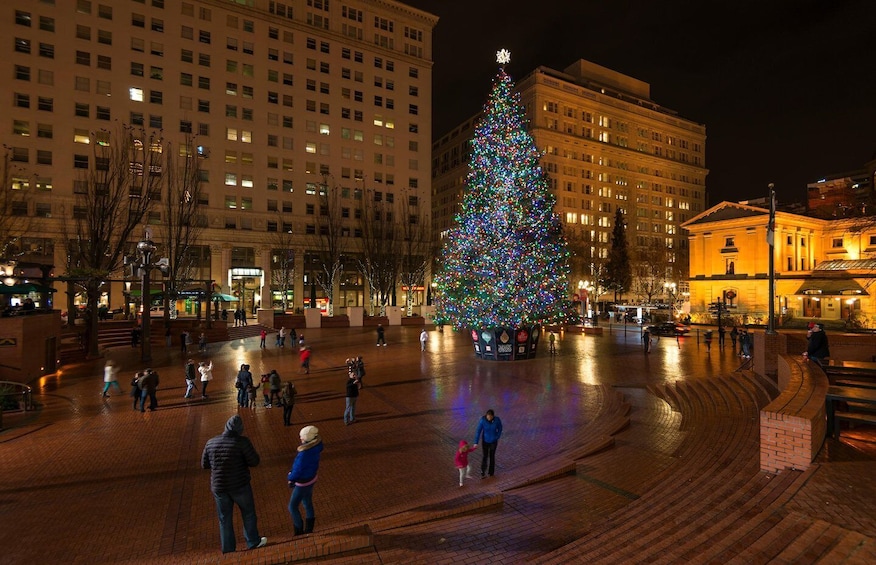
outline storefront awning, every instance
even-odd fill
[[[224,302],[233,302],[238,301],[238,298],[232,295],[218,293],[212,295],[212,299],[217,302],[221,301]]]
[[[56,292],[56,289],[38,284],[34,283],[22,283],[10,285],[0,284],[0,294],[19,294],[42,293],[51,293]]]
[[[800,295],[831,296],[843,296],[847,295],[854,296],[869,295],[864,288],[853,279],[817,279],[804,282],[795,294]]]
[[[139,289],[133,289],[128,293],[133,297],[137,297],[141,296],[141,290]],[[156,289],[154,288],[149,291],[150,296],[155,296],[153,295],[161,294],[163,291],[160,289]]]

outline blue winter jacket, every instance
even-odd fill
[[[473,444],[478,444],[483,443],[479,440],[483,434],[483,442],[487,443],[495,443],[500,439],[502,432],[502,424],[500,418],[494,416],[493,421],[491,422],[487,420],[486,416],[484,416],[479,420],[475,438]]]
[[[321,440],[319,442],[304,449],[299,448],[300,449],[293,463],[292,470],[288,473],[287,480],[290,482],[307,482],[317,475],[321,455],[324,445]]]

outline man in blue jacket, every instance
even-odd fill
[[[485,414],[480,420],[478,424],[475,438],[472,447],[477,448],[480,444],[482,451],[481,478],[484,479],[488,470],[490,477],[494,476],[495,464],[495,454],[498,442],[502,433],[502,424],[500,419],[496,417],[492,409],[488,409]]]
[[[211,490],[214,494],[220,526],[221,549],[223,553],[234,552],[236,548],[236,540],[233,525],[233,508],[236,503],[241,511],[244,528],[244,536],[249,549],[263,547],[267,542],[267,538],[259,535],[249,468],[259,465],[260,458],[249,439],[243,435],[244,428],[241,416],[234,414],[227,422],[223,433],[208,440],[202,455],[202,468],[211,470]]]

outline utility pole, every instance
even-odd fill
[[[775,254],[774,250],[775,240],[775,197],[774,184],[769,182],[769,220],[767,228],[767,241],[769,248],[769,257],[768,314],[768,326],[766,332],[768,334],[776,334],[775,325]]]

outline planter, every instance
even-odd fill
[[[508,361],[532,359],[536,356],[537,345],[542,332],[541,326],[527,326],[518,328],[498,328],[475,330],[471,330],[471,335],[476,356],[485,360]]]

